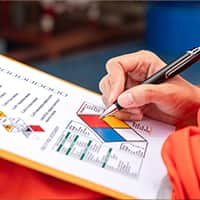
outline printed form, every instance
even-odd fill
[[[5,158],[9,155],[16,155],[10,160],[15,162],[15,158],[19,156],[18,163],[24,164],[24,160],[28,160],[30,164],[24,165],[60,178],[57,174],[57,171],[62,175],[63,179],[74,183],[114,197],[131,197],[141,199],[150,198],[155,199],[162,179],[166,174],[166,170],[161,157],[161,151],[162,145],[168,135],[174,130],[173,126],[146,118],[140,122],[126,121],[126,122],[110,116],[100,119],[99,115],[103,112],[105,108],[99,95],[80,87],[49,75],[23,64],[0,55],[0,157]],[[44,168],[33,166],[31,160]]]

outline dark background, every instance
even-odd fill
[[[168,63],[187,50],[200,45],[200,3],[197,1],[158,1],[119,1],[67,0],[63,1],[45,0],[40,1],[0,1],[0,53],[11,57],[54,75],[92,90],[98,92],[98,85],[99,81],[105,73],[105,63],[109,58],[143,49],[154,51],[157,54]],[[200,61],[181,74],[182,76],[196,85],[200,84]]]

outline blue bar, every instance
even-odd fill
[[[94,128],[93,130],[106,142],[119,142],[126,141],[122,136],[117,133],[114,129],[110,128]]]

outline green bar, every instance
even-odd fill
[[[88,149],[92,142],[90,139],[85,149],[84,150],[83,154],[81,155],[80,159],[81,161],[84,157]]]
[[[64,138],[59,146],[56,151],[59,152],[62,147],[70,134],[70,132],[68,132]]]
[[[109,148],[108,152],[105,158],[105,161],[103,163],[102,168],[104,168],[107,162],[112,150],[112,148]]]
[[[80,135],[76,135],[74,139],[66,153],[66,155],[68,155],[74,145],[77,140],[79,136]]]

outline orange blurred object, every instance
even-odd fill
[[[172,199],[200,199],[200,158],[199,154],[200,146],[200,109],[198,115],[198,126],[189,126],[185,128],[176,131],[170,135],[164,143],[162,151],[162,155],[168,171],[168,175],[171,181],[172,187]]]

